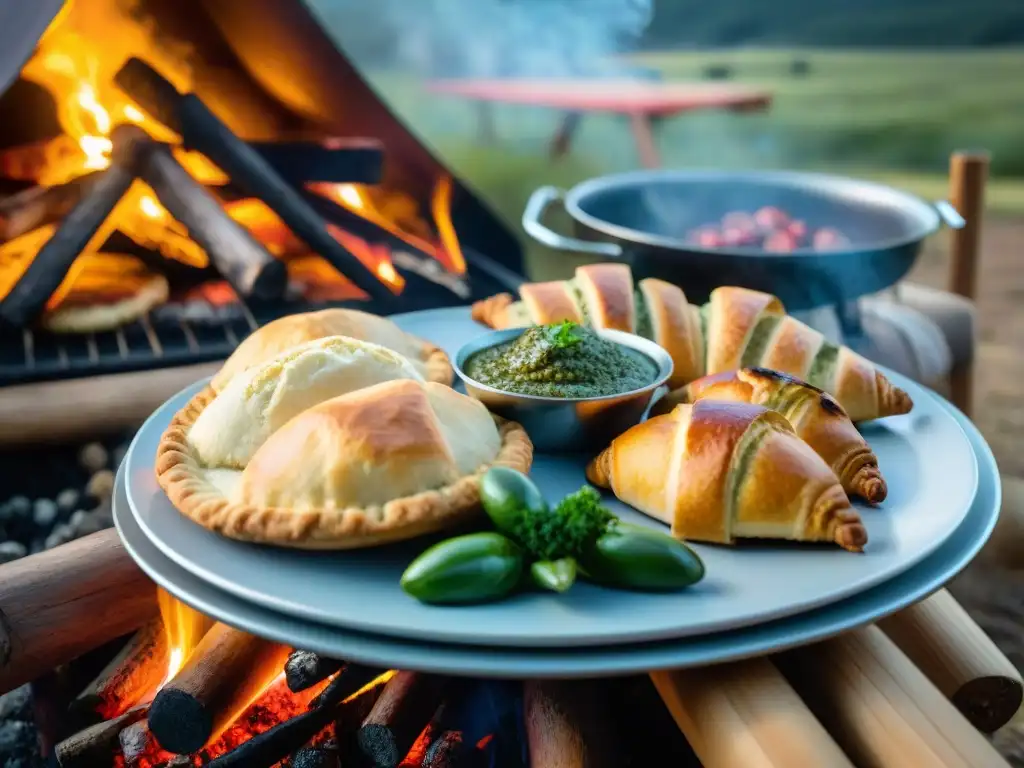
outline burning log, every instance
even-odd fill
[[[978,729],[986,733],[993,733],[1008,722],[1018,710],[1024,697],[1024,686],[1018,671],[960,605],[946,590],[941,590],[927,599],[880,621],[879,626],[931,681]]]
[[[441,705],[447,681],[443,678],[409,671],[400,671],[386,685],[380,697],[363,722],[357,734],[357,741],[360,751],[371,760],[376,768],[397,768],[429,721]]]
[[[78,255],[96,240],[97,245],[108,237],[112,229],[103,225],[135,179],[132,142],[136,135],[116,129],[111,136],[114,146],[112,163],[108,169],[98,174],[89,191],[65,216],[50,239],[44,244],[12,289],[0,302],[0,319],[16,328],[22,328],[36,318],[64,279]]]
[[[119,653],[76,698],[71,705],[72,714],[78,716],[94,714],[106,719],[114,717],[141,702],[146,696],[155,692],[167,674],[169,657],[167,634],[162,621],[158,618],[149,622],[138,631]]]
[[[294,233],[312,249],[321,255],[375,301],[385,303],[392,297],[391,293],[362,262],[331,236],[324,221],[309,205],[298,191],[282,178],[260,154],[236,135],[194,94],[180,94],[169,81],[140,59],[130,58],[115,77],[115,83],[152,116],[182,136],[185,146],[203,153],[231,177],[233,182],[247,194],[262,200],[275,211]]]
[[[614,768],[622,764],[609,724],[612,720],[602,704],[605,700],[600,691],[594,689],[594,683],[587,681],[532,680],[524,682],[524,716],[531,766],[563,766],[567,768]]]
[[[350,716],[343,711],[348,706],[358,707],[359,697],[355,697],[349,702],[343,703],[382,674],[382,670],[350,664],[338,674],[317,698],[312,701],[307,711],[255,736],[233,750],[215,759],[208,764],[208,768],[269,768],[299,749],[334,720],[339,714],[339,704],[342,717]]]
[[[0,567],[0,692],[6,692],[104,643],[132,632],[158,615],[156,588],[134,562],[121,543],[116,530],[108,529],[62,546],[8,563]]]
[[[819,766],[823,768],[852,768],[852,764],[829,734],[773,665],[763,657],[744,661],[705,667],[652,672],[651,677],[661,697],[702,763],[710,768],[790,768],[794,766]],[[912,762],[897,762],[893,765],[918,765]]]
[[[114,718],[102,721],[81,731],[57,744],[54,753],[58,765],[62,768],[91,768],[98,765],[111,764],[113,755],[120,747],[120,734],[128,727],[143,720],[146,715],[146,706],[131,709]]]
[[[324,680],[339,670],[343,666],[344,662],[324,657],[309,651],[295,650],[289,656],[284,668],[288,687],[293,692],[300,692],[309,688]]]
[[[384,150],[381,142],[370,139],[334,138],[321,141],[272,142],[253,142],[249,145],[285,180],[297,187],[307,183],[323,182],[327,183],[378,184],[383,176]]]
[[[868,627],[780,656],[777,662],[793,685],[849,756],[862,768],[879,768],[894,765],[936,768],[951,766],[1008,766],[995,749],[955,708],[878,627]]]
[[[202,247],[218,270],[242,296],[263,299],[276,299],[282,296],[287,285],[286,267],[271,255],[246,229],[231,219],[217,201],[174,157],[167,146],[150,140],[145,132],[134,126],[125,126],[118,129],[132,134],[136,149],[136,161],[140,177],[147,183],[170,214],[187,228],[190,237]]]
[[[39,227],[59,221],[85,196],[98,177],[99,173],[90,173],[63,184],[48,187],[42,186],[33,187],[0,200],[0,243],[10,241]]]
[[[203,638],[193,651],[180,671],[164,686],[153,700],[148,717],[149,728],[161,747],[173,753],[188,754],[198,751],[217,733],[223,730],[246,705],[278,675],[288,653],[286,647],[240,631],[218,622]]]

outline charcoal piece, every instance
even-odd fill
[[[289,656],[285,666],[286,683],[292,692],[299,692],[309,688],[325,679],[340,669],[344,662],[322,656],[313,652],[300,650],[295,650]]]
[[[32,510],[32,503],[26,496],[13,496],[0,506],[0,523],[15,522],[28,519]]]
[[[338,748],[333,743],[303,748],[296,753],[291,762],[291,768],[339,768],[340,764]]]
[[[47,499],[37,499],[33,504],[32,518],[35,525],[40,528],[48,529],[53,525],[57,518],[59,513],[59,504],[53,500]],[[75,495],[75,499],[77,502],[77,492],[72,491]]]
[[[19,760],[26,761],[22,765],[33,765],[38,758],[37,731],[33,724],[25,721],[10,721],[0,723],[0,765],[9,765]]]
[[[32,721],[32,705],[30,684],[25,684],[0,696],[0,721],[16,720],[25,721]]]
[[[73,488],[67,488],[59,493],[54,499],[58,513],[69,517],[72,512],[78,508],[81,495],[79,491]],[[35,521],[37,525],[46,525],[46,523],[41,523],[37,518]]]

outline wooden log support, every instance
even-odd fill
[[[250,142],[250,146],[284,179],[296,187],[309,183],[380,184],[383,175],[385,149],[379,140],[364,138],[333,137],[317,141],[284,141]]]
[[[383,670],[352,664],[346,666],[310,704],[306,712],[276,725],[209,763],[207,768],[269,768],[298,750],[338,717],[339,706],[344,710],[343,702],[382,674]]]
[[[148,717],[149,728],[162,749],[179,754],[188,754],[198,751],[214,736],[222,732],[249,702],[279,674],[288,654],[288,648],[238,630],[218,622],[207,633],[193,651],[179,672],[160,691],[153,700]]]
[[[307,689],[324,680],[339,670],[343,666],[344,662],[322,656],[313,652],[300,650],[294,650],[289,656],[285,664],[285,672],[287,685],[291,691],[296,693]]]
[[[399,671],[385,686],[374,706],[363,722],[357,735],[357,741],[361,752],[377,768],[396,768],[403,760],[442,702],[447,682],[446,678],[409,671]]]
[[[868,627],[846,633],[830,640],[781,655],[776,661],[799,694],[859,768],[888,768],[892,766],[913,766],[917,768],[997,768],[1007,765],[994,748],[956,709],[895,644],[878,627]]]
[[[794,768],[799,765],[817,768],[853,768],[853,764],[773,665],[764,657],[739,662],[692,669],[652,672],[651,677],[663,700],[705,768]]]
[[[262,156],[235,134],[194,94],[181,94],[159,73],[140,59],[130,58],[115,76],[115,82],[150,114],[180,134],[186,147],[199,151],[206,155],[231,178],[232,182],[249,195],[260,199],[273,209],[297,236],[376,302],[389,302],[394,296],[368,267],[331,236],[323,219],[312,209],[295,188],[282,178]]]
[[[941,590],[929,598],[880,621],[879,625],[888,636],[977,729],[990,734],[1009,722],[1024,701],[1024,686],[1020,673],[959,604],[946,590]]]
[[[112,164],[92,182],[89,192],[70,210],[7,295],[0,302],[0,320],[14,328],[23,328],[37,318],[52,295],[57,291],[79,254],[91,245],[99,245],[113,231],[112,227],[104,225],[135,179],[133,135],[116,129],[111,135],[114,146]]]
[[[146,706],[127,710],[116,717],[102,721],[79,732],[57,744],[54,752],[57,763],[61,768],[92,768],[96,766],[113,764],[114,753],[120,749],[120,735],[127,727],[144,720],[147,711]]]
[[[158,615],[156,588],[123,547],[115,529],[108,529],[62,546],[20,559],[0,566],[0,694],[39,677],[45,672],[111,640],[131,633]]]
[[[103,719],[113,718],[138,704],[155,692],[168,673],[169,653],[166,631],[161,618],[155,618],[142,627],[118,654],[76,698],[71,705],[72,713],[79,717],[94,714]]]
[[[978,268],[984,211],[984,195],[990,161],[988,154],[981,152],[957,152],[952,155],[950,162],[950,201],[964,219],[965,227],[950,232],[950,259],[949,290],[972,301],[976,301]],[[952,402],[967,415],[971,416],[973,400],[973,360],[957,366],[950,372],[950,393]]]
[[[602,683],[587,681],[528,680],[524,684],[524,719],[531,766],[558,766],[566,768],[616,768],[623,763],[608,723],[612,720],[604,705],[606,701],[598,687]]]

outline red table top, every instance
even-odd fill
[[[761,90],[733,85],[702,83],[661,83],[632,80],[442,80],[427,83],[426,89],[434,93],[459,96],[475,100],[525,104],[574,111],[602,111],[622,113],[671,114],[692,110],[720,108],[735,109],[766,107],[772,102],[772,94]]]

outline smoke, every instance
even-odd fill
[[[391,66],[435,77],[568,77],[614,73],[613,55],[629,50],[651,21],[653,0],[372,0],[309,0],[312,5],[355,58],[365,61],[373,56],[375,65]]]

